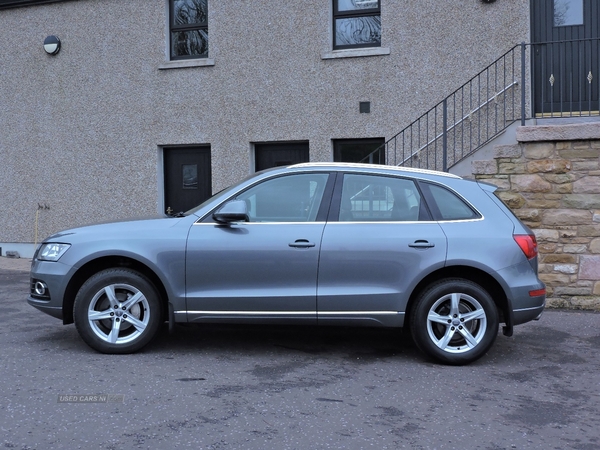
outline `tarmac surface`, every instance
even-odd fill
[[[599,449],[600,441],[600,312],[546,310],[540,321],[517,326],[511,339],[500,335],[487,355],[469,366],[453,367],[432,363],[418,351],[410,338],[396,330],[303,327],[229,326],[178,326],[172,335],[164,325],[156,339],[141,352],[130,355],[102,355],[88,348],[78,336],[76,329],[38,311],[27,304],[29,259],[0,259],[0,448],[51,450],[56,449],[279,449],[491,449]]]
[[[32,260],[25,258],[16,258],[0,257],[0,270],[29,271],[31,264]]]

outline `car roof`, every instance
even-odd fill
[[[287,168],[315,168],[337,170],[342,170],[355,169],[362,170],[391,172],[398,175],[405,174],[420,174],[438,176],[458,179],[462,179],[461,177],[456,175],[445,172],[424,169],[386,165],[355,163],[327,162],[312,162],[310,163],[302,163],[289,166]]]

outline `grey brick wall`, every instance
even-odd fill
[[[153,214],[162,211],[162,145],[211,144],[213,189],[217,191],[251,172],[251,142],[309,140],[311,161],[332,160],[332,139],[378,137],[389,138],[513,45],[529,38],[529,0],[515,0],[486,4],[477,0],[382,0],[382,48],[390,50],[388,55],[350,58],[323,58],[331,53],[331,2],[311,0],[291,2],[223,0],[209,2],[209,56],[214,66],[167,69],[167,0],[79,0],[0,10],[0,38],[3,46],[0,80],[0,242],[34,242],[37,219],[38,239],[63,228],[90,222]],[[41,42],[51,33],[60,36],[62,51],[54,58],[45,54]],[[371,114],[359,114],[359,101],[371,101]],[[38,211],[38,204],[50,207]]]

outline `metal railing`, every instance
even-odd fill
[[[363,159],[361,163],[376,160],[389,164],[445,171],[489,142],[514,123],[520,120],[523,126],[527,117],[557,117],[591,115],[598,115],[598,92],[600,88],[600,39],[584,39],[584,40],[516,45],[447,97]]]

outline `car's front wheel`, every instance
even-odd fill
[[[467,364],[476,360],[485,354],[493,344],[498,332],[499,319],[496,305],[487,291],[477,284],[465,279],[445,279],[432,284],[420,294],[412,311],[410,321],[412,336],[418,347],[429,356],[443,363],[455,365]]]
[[[147,345],[156,334],[161,322],[161,312],[159,296],[153,284],[145,277],[136,271],[120,268],[102,270],[89,278],[81,287],[75,299],[74,308],[74,322],[81,337],[89,346],[103,353],[132,353]]]

